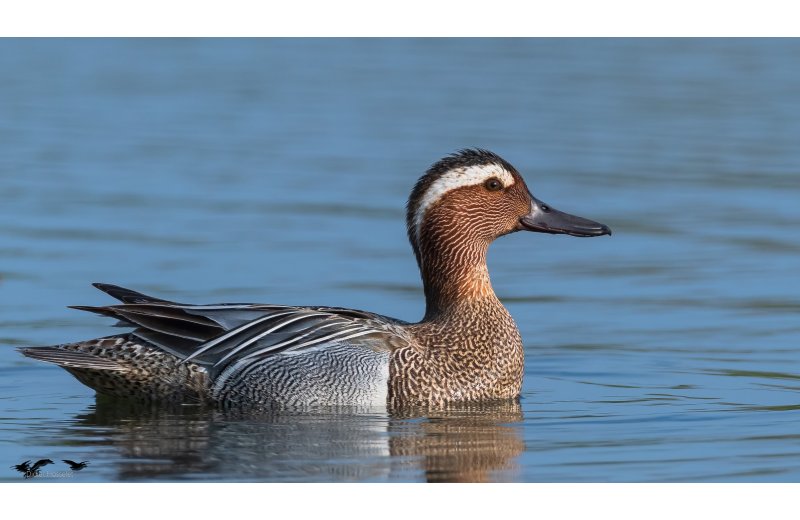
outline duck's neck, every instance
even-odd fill
[[[428,236],[420,242],[419,255],[419,265],[423,281],[426,300],[426,312],[423,321],[427,322],[441,320],[472,307],[476,303],[488,303],[501,305],[495,294],[491,285],[486,260],[489,242],[475,239],[466,241],[462,235],[458,240],[451,235],[445,234],[441,236]]]

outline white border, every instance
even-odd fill
[[[5,518],[23,517],[89,520],[163,518],[328,518],[406,520],[410,517],[471,519],[524,518],[560,519],[582,518],[624,520],[724,519],[728,520],[762,518],[772,520],[797,518],[796,500],[800,486],[793,484],[758,485],[738,484],[466,484],[462,485],[372,484],[40,484],[27,483],[0,485]]]
[[[299,0],[295,1],[247,0],[11,0],[3,2],[0,14],[0,35],[9,36],[773,36],[800,36],[800,25],[797,21],[795,2],[787,0],[563,0],[495,0],[491,2],[470,0],[407,0],[403,2],[383,2],[372,0]]]

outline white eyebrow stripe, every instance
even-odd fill
[[[514,184],[514,176],[499,164],[485,164],[450,170],[434,181],[424,194],[417,208],[414,218],[414,227],[417,239],[419,241],[421,224],[428,208],[436,202],[446,193],[457,188],[481,184],[491,177],[496,177],[503,183],[504,189]]]

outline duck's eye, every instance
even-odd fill
[[[494,178],[490,178],[485,181],[484,185],[488,191],[498,191],[503,188],[502,184],[498,179]]]

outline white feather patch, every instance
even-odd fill
[[[428,208],[450,191],[462,187],[482,184],[488,179],[493,177],[499,179],[505,189],[515,183],[511,173],[498,164],[487,164],[454,169],[446,172],[432,184],[424,194],[417,209],[414,219],[416,236],[420,237],[420,228]]]

